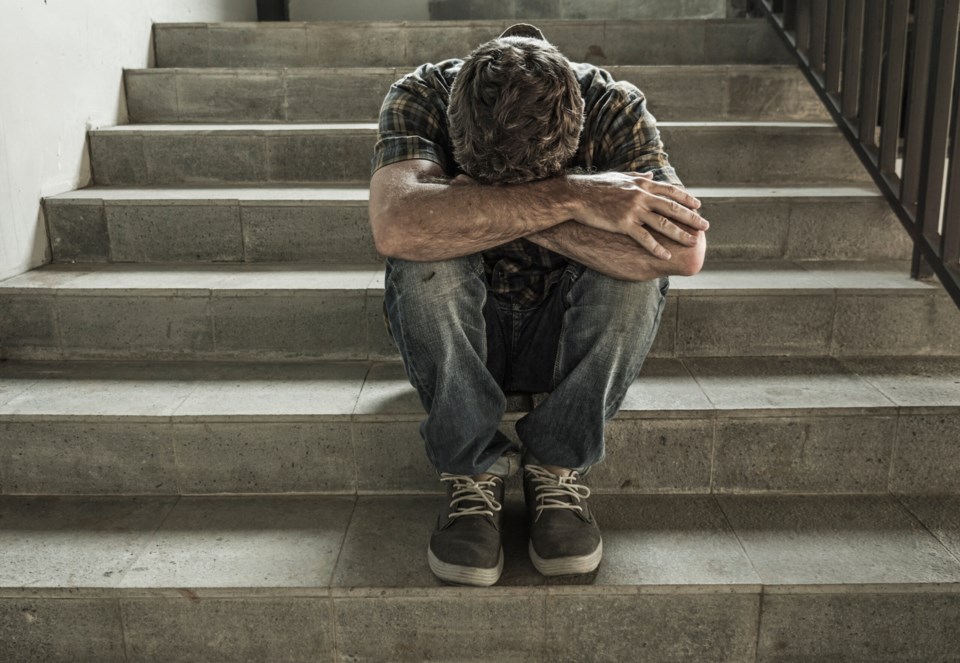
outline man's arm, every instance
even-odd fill
[[[414,159],[390,164],[376,170],[371,181],[369,210],[374,239],[379,252],[384,255],[418,261],[444,260],[474,253],[549,229],[568,220],[606,232],[621,235],[664,260],[672,258],[647,227],[680,245],[694,246],[699,240],[689,229],[705,230],[708,223],[691,210],[699,207],[699,201],[680,188],[652,181],[649,177],[633,173],[604,173],[562,176],[525,184],[495,186],[474,184],[467,178],[448,179],[438,164],[425,160]]]
[[[654,232],[655,237],[672,254],[669,259],[657,258],[625,236],[596,229],[574,222],[566,222],[527,237],[528,240],[571,259],[608,276],[626,281],[645,281],[663,276],[696,274],[702,268],[706,246],[706,232],[692,230],[697,240],[693,246],[683,245]]]
[[[527,184],[498,187],[488,186],[458,186],[459,182],[446,176],[440,166],[430,161],[414,159],[399,162],[379,168],[371,179],[369,213],[376,248],[383,255],[418,261],[444,260],[475,253],[551,227],[572,217],[572,198],[561,180],[548,180]]]
[[[701,229],[685,228],[686,232],[696,240],[692,245],[687,242],[682,244],[654,230],[655,237],[671,254],[667,259],[655,256],[636,243],[621,235],[600,230],[580,224],[567,222],[527,236],[528,240],[613,278],[631,281],[643,281],[667,275],[694,275],[702,269],[706,248],[705,227]],[[652,179],[652,175],[644,175]],[[673,186],[665,183],[665,187]],[[665,219],[664,223],[672,223]]]

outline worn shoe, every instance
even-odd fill
[[[452,583],[483,586],[491,586],[499,580],[503,566],[503,553],[501,539],[501,513],[504,490],[504,479],[491,475],[484,475],[475,479],[469,476],[443,473],[440,479],[447,484],[447,505],[440,515],[428,549],[428,562],[433,573],[442,580]]]
[[[586,502],[591,490],[579,482],[579,474],[575,471],[565,476],[556,474],[539,465],[527,465],[524,469],[524,493],[530,527],[529,554],[534,565],[541,574],[549,576],[590,573],[598,567],[602,557],[602,542],[598,525]]]

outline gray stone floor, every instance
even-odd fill
[[[604,536],[605,558],[597,572],[586,576],[546,579],[536,573],[526,555],[524,513],[515,494],[508,501],[505,523],[506,564],[501,585],[486,589],[445,587],[431,575],[424,559],[438,496],[96,498],[0,497],[0,652],[8,660],[24,660],[25,650],[44,651],[55,629],[69,621],[85,633],[75,641],[58,637],[50,661],[95,650],[108,660],[169,660],[221,660],[273,651],[282,660],[377,659],[392,651],[397,661],[452,654],[450,633],[458,633],[457,650],[484,633],[499,634],[482,656],[543,660],[619,660],[638,647],[662,661],[697,655],[699,660],[767,660],[813,647],[824,656],[866,655],[877,642],[940,660],[960,644],[956,629],[931,629],[930,618],[943,625],[960,616],[960,527],[957,497],[817,496],[602,495],[593,499]],[[852,622],[876,640],[850,640],[846,630]],[[558,654],[551,635],[574,633]]]

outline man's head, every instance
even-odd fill
[[[449,125],[454,157],[468,175],[483,183],[518,183],[550,177],[561,173],[576,152],[583,123],[583,102],[578,82],[567,59],[552,45],[541,38],[535,28],[524,26],[530,30],[516,32],[532,36],[514,36],[509,29],[504,36],[481,45],[467,57],[454,82],[448,110]]]

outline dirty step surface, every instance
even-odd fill
[[[369,190],[361,186],[318,186],[308,187],[193,187],[165,188],[92,187],[45,198],[44,208],[50,235],[54,262],[208,262],[212,261],[277,262],[381,262],[373,242],[367,210]],[[710,260],[792,259],[797,260],[909,260],[912,251],[909,237],[876,189],[865,187],[690,187],[690,191],[704,203],[701,212],[712,224],[708,237]]]
[[[435,492],[440,488],[426,457],[418,428],[424,410],[398,363],[335,362],[257,363],[217,362],[6,362],[0,364],[0,490],[7,494],[111,494],[322,493],[349,494]],[[607,460],[591,470],[590,483],[600,493],[960,493],[960,478],[953,470],[960,458],[960,359],[943,357],[853,359],[744,358],[649,359],[606,433]],[[512,396],[502,430],[514,439],[513,424],[541,397]]]
[[[604,535],[604,560],[594,574],[546,580],[536,573],[526,556],[525,521],[517,494],[510,495],[505,515],[505,570],[499,586],[483,589],[442,586],[426,568],[425,549],[438,506],[437,496],[222,498],[0,498],[0,656],[13,662],[46,651],[45,660],[134,660],[256,659],[269,650],[271,660],[353,660],[453,658],[464,647],[483,646],[485,654],[503,660],[628,660],[640,649],[654,661],[786,660],[811,650],[833,660],[866,660],[876,649],[924,660],[949,660],[960,644],[960,630],[943,627],[960,619],[960,504],[957,497],[895,498],[891,496],[598,496],[591,499]],[[506,622],[512,625],[508,636],[489,639]]]

